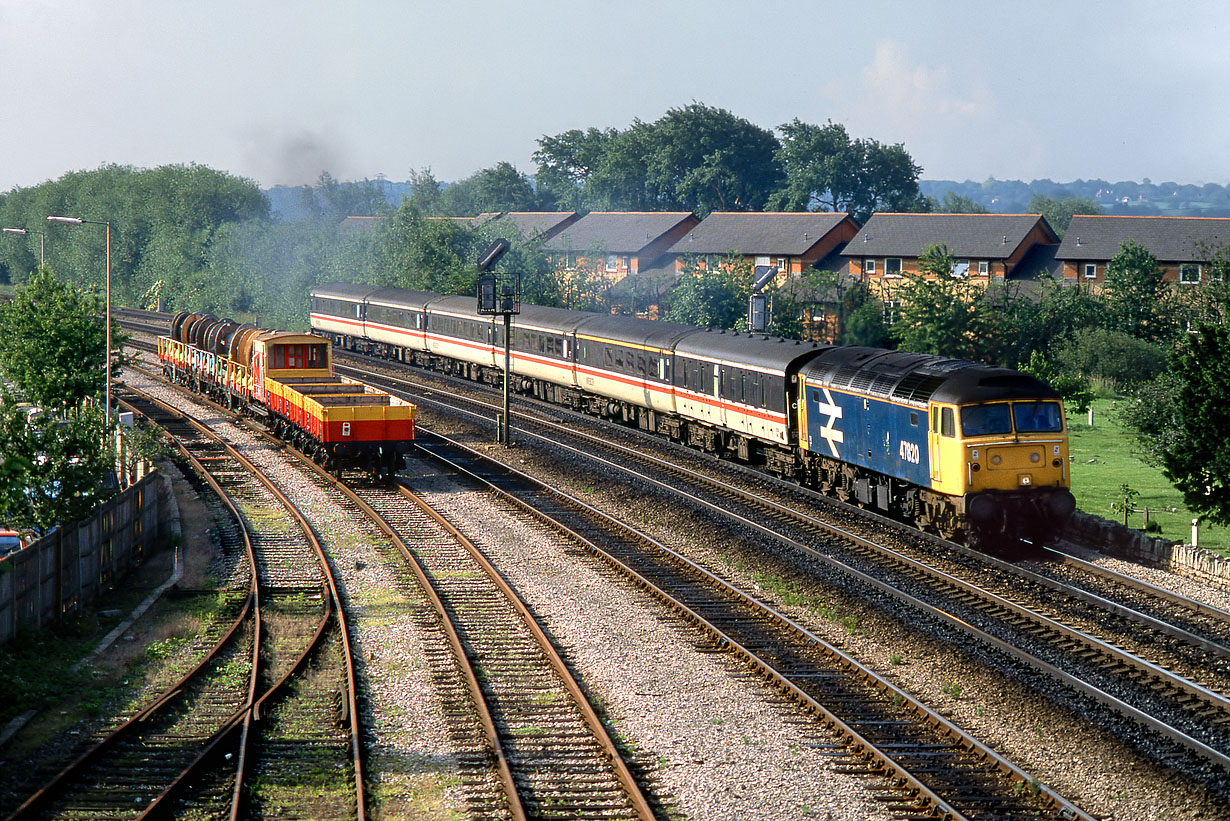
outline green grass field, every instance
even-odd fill
[[[1193,514],[1184,507],[1182,496],[1158,469],[1147,464],[1134,453],[1134,439],[1116,417],[1114,400],[1100,399],[1093,404],[1094,424],[1090,428],[1087,415],[1069,415],[1070,451],[1072,457],[1071,484],[1079,510],[1123,523],[1121,485],[1126,484],[1139,493],[1134,502],[1136,510],[1128,515],[1128,526],[1139,529],[1143,527],[1143,508],[1148,508],[1150,520],[1160,523],[1162,537],[1190,543]],[[1199,545],[1230,556],[1230,529],[1203,524],[1200,528]]]

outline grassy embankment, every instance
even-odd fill
[[[1149,519],[1161,525],[1160,537],[1190,543],[1193,514],[1184,505],[1182,496],[1158,469],[1147,464],[1134,452],[1133,438],[1116,417],[1114,400],[1100,399],[1093,402],[1094,424],[1090,428],[1087,415],[1069,415],[1070,451],[1072,457],[1072,488],[1081,511],[1123,523],[1121,486],[1125,484],[1139,493],[1134,502],[1135,510],[1128,515],[1128,526],[1139,529],[1144,525],[1144,508],[1148,507]],[[1230,529],[1201,524],[1199,538],[1201,546],[1230,556]]]

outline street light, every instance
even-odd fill
[[[106,226],[106,305],[105,318],[106,350],[104,370],[105,382],[105,398],[104,409],[106,421],[110,423],[111,363],[111,307],[110,284],[110,221],[85,220],[80,218],[60,216],[47,216],[49,223],[70,225],[93,224]]]
[[[44,246],[45,232],[32,231],[22,228],[4,228],[0,230],[6,233],[25,235],[32,233],[40,235],[40,270],[44,265]]]

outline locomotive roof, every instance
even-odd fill
[[[933,355],[860,347],[837,347],[823,351],[806,370],[806,380],[829,387],[846,389],[913,404],[924,405],[930,400],[955,404],[1025,398],[1058,398],[1058,394],[1044,383],[1018,371]]]
[[[704,359],[708,358],[729,361],[734,361],[784,374],[826,348],[812,342],[803,342],[762,334],[749,334],[730,331],[698,330],[679,340],[676,349],[677,354]]]

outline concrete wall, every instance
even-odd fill
[[[1108,555],[1166,569],[1206,581],[1230,583],[1230,559],[1201,548],[1157,538],[1106,519],[1078,512],[1062,535],[1070,541],[1095,548]]]

